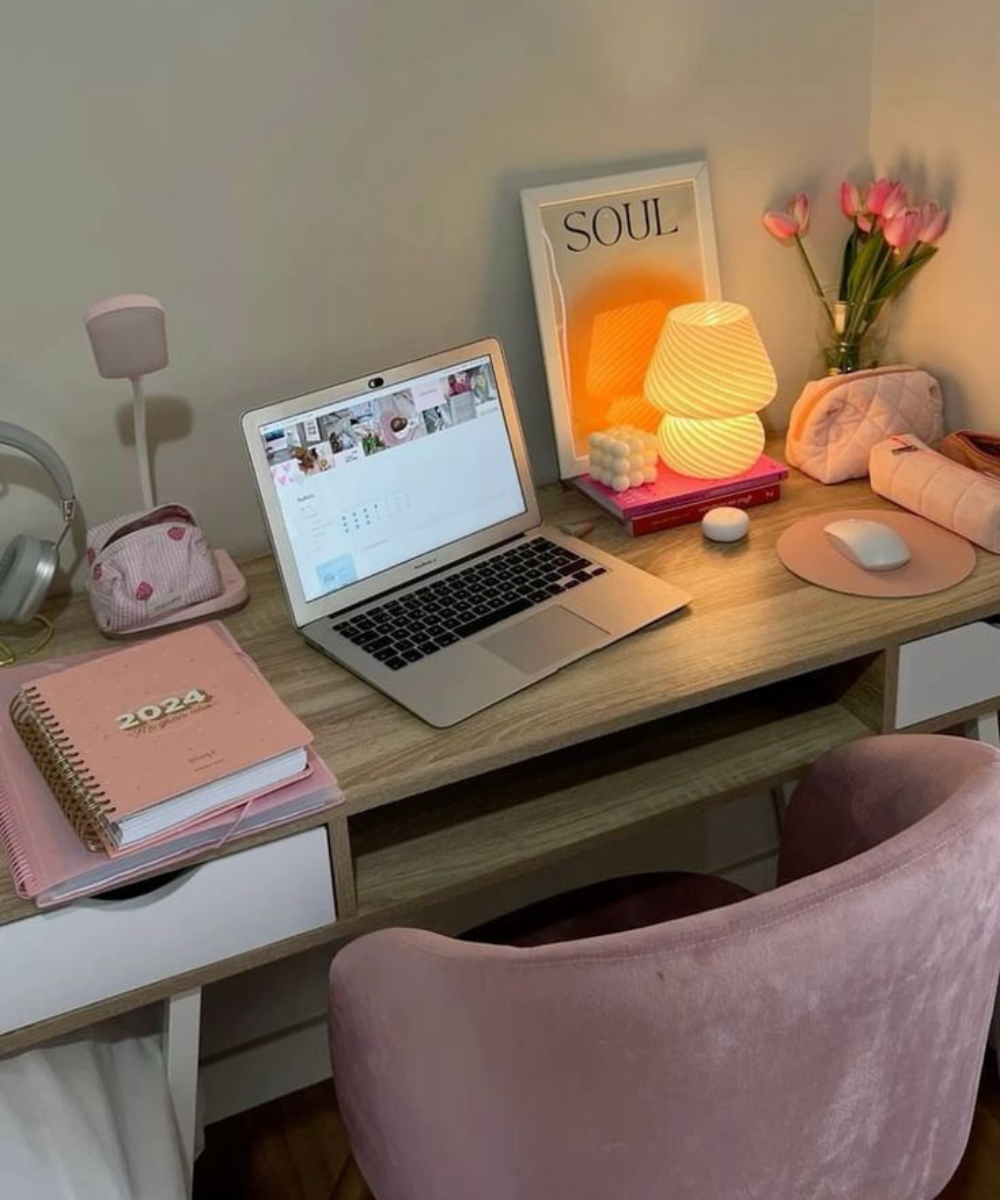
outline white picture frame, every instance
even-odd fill
[[[707,163],[699,161],[522,190],[521,203],[561,478],[570,479],[587,472],[586,439],[590,432],[618,422],[616,415],[645,411],[640,381],[666,314],[676,303],[722,298]]]

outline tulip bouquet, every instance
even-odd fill
[[[765,212],[764,225],[778,241],[795,245],[803,261],[811,287],[820,303],[827,370],[830,374],[845,373],[876,364],[877,353],[869,344],[884,318],[890,301],[937,252],[937,243],[948,226],[949,213],[934,203],[912,206],[903,183],[880,178],[864,188],[845,180],[840,187],[840,208],[853,227],[844,247],[840,277],[835,293],[823,289],[802,240],[810,227],[810,198],[804,191],[791,198],[784,212]]]

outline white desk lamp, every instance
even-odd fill
[[[146,428],[145,398],[142,384],[143,376],[165,368],[168,363],[164,308],[156,298],[139,294],[127,294],[112,297],[92,305],[85,314],[85,323],[99,373],[105,379],[130,379],[133,391],[135,439],[144,508],[150,510],[156,507]],[[176,610],[124,632],[122,636],[146,632],[180,622],[215,616],[241,607],[248,598],[247,582],[229,555],[224,550],[213,550],[219,570],[222,590],[217,597]]]
[[[146,428],[146,409],[142,380],[145,375],[164,369],[168,363],[164,308],[156,298],[139,294],[126,294],[112,297],[92,305],[85,314],[85,323],[99,373],[104,378],[115,379],[129,378],[133,389],[135,440],[143,502],[145,509],[153,509],[155,501]]]

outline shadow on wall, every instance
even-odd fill
[[[194,425],[194,407],[186,398],[170,395],[147,396],[147,428],[151,463],[150,468],[154,490],[156,492],[156,452],[161,443],[182,440],[190,434]],[[132,401],[126,401],[115,410],[115,422],[119,440],[126,447],[135,448],[135,438]],[[138,463],[135,468],[138,475]]]

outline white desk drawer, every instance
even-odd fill
[[[326,828],[317,828],[203,864],[157,892],[123,901],[85,900],[0,927],[0,1034],[151,983],[237,955],[328,924],[336,918]]]
[[[1000,695],[1000,629],[985,622],[975,622],[958,628],[902,645],[899,652],[899,670],[895,717],[896,728],[902,729],[954,711],[960,710]]]

